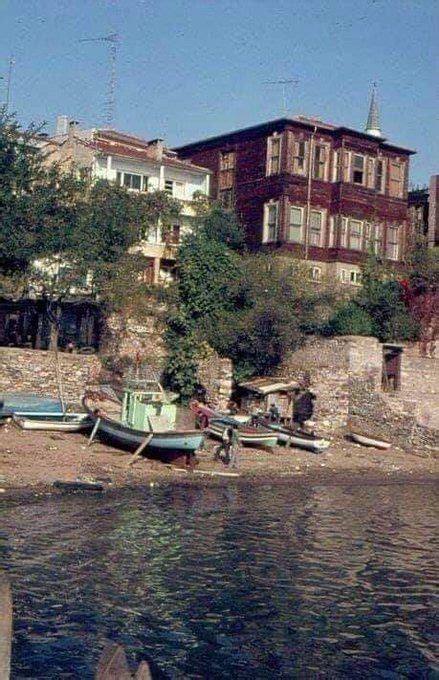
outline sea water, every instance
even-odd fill
[[[437,494],[433,484],[317,486],[238,484],[233,480],[223,486],[158,486],[99,495],[52,495],[23,503],[4,501],[0,521],[0,565],[8,570],[13,584],[14,606],[13,678],[92,678],[100,652],[108,640],[120,642],[127,651],[131,665],[145,658],[157,678],[435,678],[437,669],[437,633],[434,604],[438,573]]]

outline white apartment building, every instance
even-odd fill
[[[139,244],[143,253],[150,260],[150,267],[144,276],[153,283],[165,282],[171,278],[177,249],[181,236],[191,228],[194,218],[193,200],[194,194],[209,195],[209,186],[211,171],[179,158],[177,153],[167,148],[161,139],[145,140],[131,135],[108,129],[96,129],[82,130],[75,121],[71,121],[65,116],[58,117],[55,135],[47,139],[45,149],[47,162],[59,162],[64,165],[77,168],[79,172],[92,178],[106,179],[126,188],[131,191],[164,191],[181,202],[182,207],[180,216],[172,226],[171,235],[165,242],[158,223],[154,233],[149,233],[146,239]]]

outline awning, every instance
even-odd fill
[[[241,383],[240,382],[239,387],[255,392],[262,395],[266,395],[274,392],[285,391],[291,391],[299,387],[298,381],[286,381],[282,378],[268,377],[256,377]]]

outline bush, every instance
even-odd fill
[[[354,301],[350,301],[337,310],[335,314],[330,320],[325,330],[325,334],[332,335],[360,335],[364,336],[373,335],[373,322],[369,314]]]

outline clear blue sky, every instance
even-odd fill
[[[48,121],[50,131],[57,114],[66,114],[88,125],[101,125],[108,77],[108,52],[102,43],[78,43],[81,38],[100,36],[117,30],[121,37],[117,68],[117,101],[115,121],[116,128],[151,138],[164,135],[169,145],[177,145],[278,117],[282,114],[281,87],[263,82],[285,78],[297,78],[299,82],[288,89],[289,112],[316,115],[328,121],[361,129],[366,121],[371,81],[378,80],[382,112],[382,129],[390,141],[414,148],[418,153],[412,161],[411,181],[424,184],[432,173],[439,173],[438,102],[439,0],[0,0],[0,75],[6,76],[8,56],[15,55],[11,93],[11,109],[16,111],[21,122]],[[5,99],[4,79],[0,83],[0,99]]]

